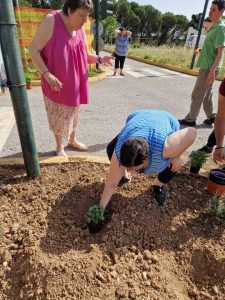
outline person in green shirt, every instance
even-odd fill
[[[225,5],[225,1],[217,0],[212,2],[209,13],[209,18],[212,22],[212,27],[208,31],[207,35],[196,66],[200,68],[193,92],[192,93],[192,97],[190,109],[189,113],[185,117],[185,118],[179,121],[181,125],[190,126],[196,126],[196,120],[199,114],[202,103],[207,119],[203,123],[210,125],[214,123],[215,117],[213,98],[212,86],[215,79],[221,67],[223,58],[223,53],[225,45],[225,24],[221,20],[222,16],[224,12]]]

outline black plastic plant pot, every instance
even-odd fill
[[[190,168],[190,172],[194,174],[198,174],[200,169],[200,167],[196,166],[191,166]]]
[[[99,221],[98,223],[93,222],[95,221],[90,220],[88,224],[88,228],[90,233],[93,234],[98,233],[102,228],[104,224],[103,225],[103,221]]]

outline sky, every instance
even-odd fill
[[[176,14],[185,15],[190,21],[191,19],[192,14],[197,14],[203,12],[205,1],[206,0],[185,0],[187,1],[181,0],[129,0],[130,2],[133,1],[139,4],[140,5],[151,5],[158,10],[163,13],[168,12],[170,12],[176,15]],[[212,1],[212,0],[208,2],[208,10],[211,5]]]

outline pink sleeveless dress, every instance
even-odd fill
[[[54,20],[54,29],[51,37],[47,44],[41,52],[41,56],[49,71],[62,82],[63,86],[60,92],[53,91],[43,76],[42,77],[42,90],[44,95],[54,102],[70,106],[77,106],[88,103],[88,73],[87,50],[84,38],[84,34],[82,29],[76,31],[76,36],[72,36],[66,28],[62,19],[58,12],[53,12]]]
[[[53,131],[55,135],[59,135],[68,140],[72,131],[76,129],[80,104],[86,104],[89,102],[88,87],[88,74],[87,51],[86,45],[84,39],[84,34],[82,29],[76,31],[76,36],[72,36],[66,28],[62,19],[58,12],[52,12],[54,19],[54,29],[51,38],[41,52],[41,56],[49,71],[61,81],[63,85],[62,89],[58,92],[52,90],[43,76],[41,77],[42,86],[42,90],[44,98],[49,125],[49,129]]]

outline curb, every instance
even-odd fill
[[[89,83],[91,83],[104,79],[106,76],[106,72],[104,69],[102,73],[98,75],[93,77],[89,77],[88,80]],[[35,86],[41,86],[41,80],[32,80],[32,85]]]
[[[127,58],[151,65],[152,65],[167,69],[185,74],[192,75],[192,76],[196,76],[198,75],[198,71],[196,70],[190,70],[185,68],[177,67],[172,65],[160,63],[161,62],[155,62],[147,59],[143,59],[132,55],[129,55],[128,53]],[[216,80],[218,80],[222,81],[224,77],[223,75],[218,75],[216,78]],[[104,49],[105,52],[111,53],[113,52],[107,49]]]
[[[76,162],[91,162],[101,164],[110,164],[109,160],[105,157],[91,156],[64,156],[59,157],[55,156],[44,156],[46,157],[40,156],[42,157],[38,157],[38,158],[40,165],[53,164],[73,163]],[[0,158],[0,166],[9,166],[16,165],[23,166],[24,162],[23,158]]]

